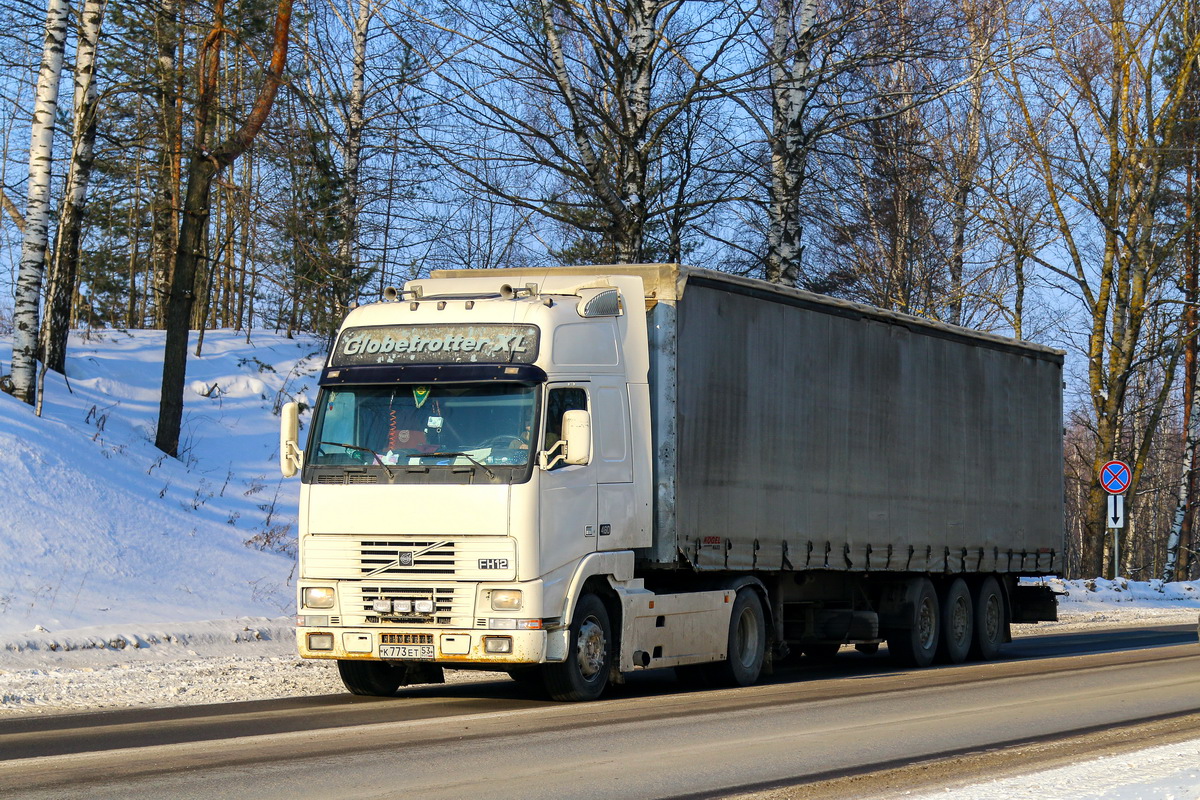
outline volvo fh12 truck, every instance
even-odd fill
[[[1012,623],[1055,619],[1051,590],[1020,578],[1062,571],[1062,353],[1048,348],[716,272],[673,265],[434,272],[349,313],[334,341],[300,449],[297,405],[284,407],[280,463],[286,476],[300,472],[298,647],[303,657],[335,659],[346,687],[356,694],[389,695],[408,683],[439,681],[444,668],[499,670],[542,683],[554,699],[588,701],[632,672],[670,667],[691,682],[747,686],[788,655],[828,656],[847,644],[869,653],[885,643],[891,658],[912,666],[995,657]]]

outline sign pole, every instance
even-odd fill
[[[1119,540],[1120,528],[1113,528],[1114,544],[1114,579],[1120,578]]]
[[[1114,578],[1120,578],[1119,539],[1120,530],[1124,525],[1124,492],[1129,488],[1131,481],[1131,471],[1128,465],[1118,460],[1113,460],[1106,463],[1102,468],[1099,476],[1102,487],[1109,493],[1106,519],[1107,527],[1113,530],[1113,568]]]

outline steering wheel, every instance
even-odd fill
[[[479,449],[487,448],[494,449],[514,449],[525,443],[519,436],[507,435],[498,435],[490,438],[478,445]]]

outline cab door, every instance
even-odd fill
[[[543,575],[597,550],[597,485],[594,465],[558,465],[540,473],[540,525],[542,568]],[[589,384],[585,382],[548,384],[546,391],[541,442],[543,450],[551,450],[561,438],[563,414],[570,410],[590,410]]]

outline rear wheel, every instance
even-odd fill
[[[907,628],[892,631],[887,637],[888,649],[895,659],[906,666],[925,667],[932,663],[936,653],[939,636],[940,618],[938,598],[932,583],[928,578],[918,578],[909,585],[909,596],[912,601],[912,617]]]
[[[746,587],[737,592],[730,617],[726,660],[708,665],[708,671],[714,683],[730,686],[747,686],[756,682],[760,675],[766,652],[766,632],[765,617],[758,593],[752,588]]]
[[[946,587],[941,599],[941,633],[938,646],[938,660],[954,664],[959,664],[966,660],[973,642],[974,617],[971,597],[965,581],[961,578],[956,578]]]
[[[584,594],[578,601],[572,620],[567,658],[564,662],[548,664],[543,667],[543,680],[547,691],[554,700],[572,702],[593,700],[599,697],[607,685],[612,659],[611,627],[607,610],[601,600],[594,594]]]
[[[388,662],[376,661],[337,660],[339,674],[346,688],[353,694],[368,696],[392,696],[401,684],[405,682],[406,673],[403,667],[394,665]]]
[[[996,658],[1006,637],[1007,621],[1006,605],[998,581],[989,575],[977,588],[974,594],[974,634],[970,655],[974,659],[987,660]]]

